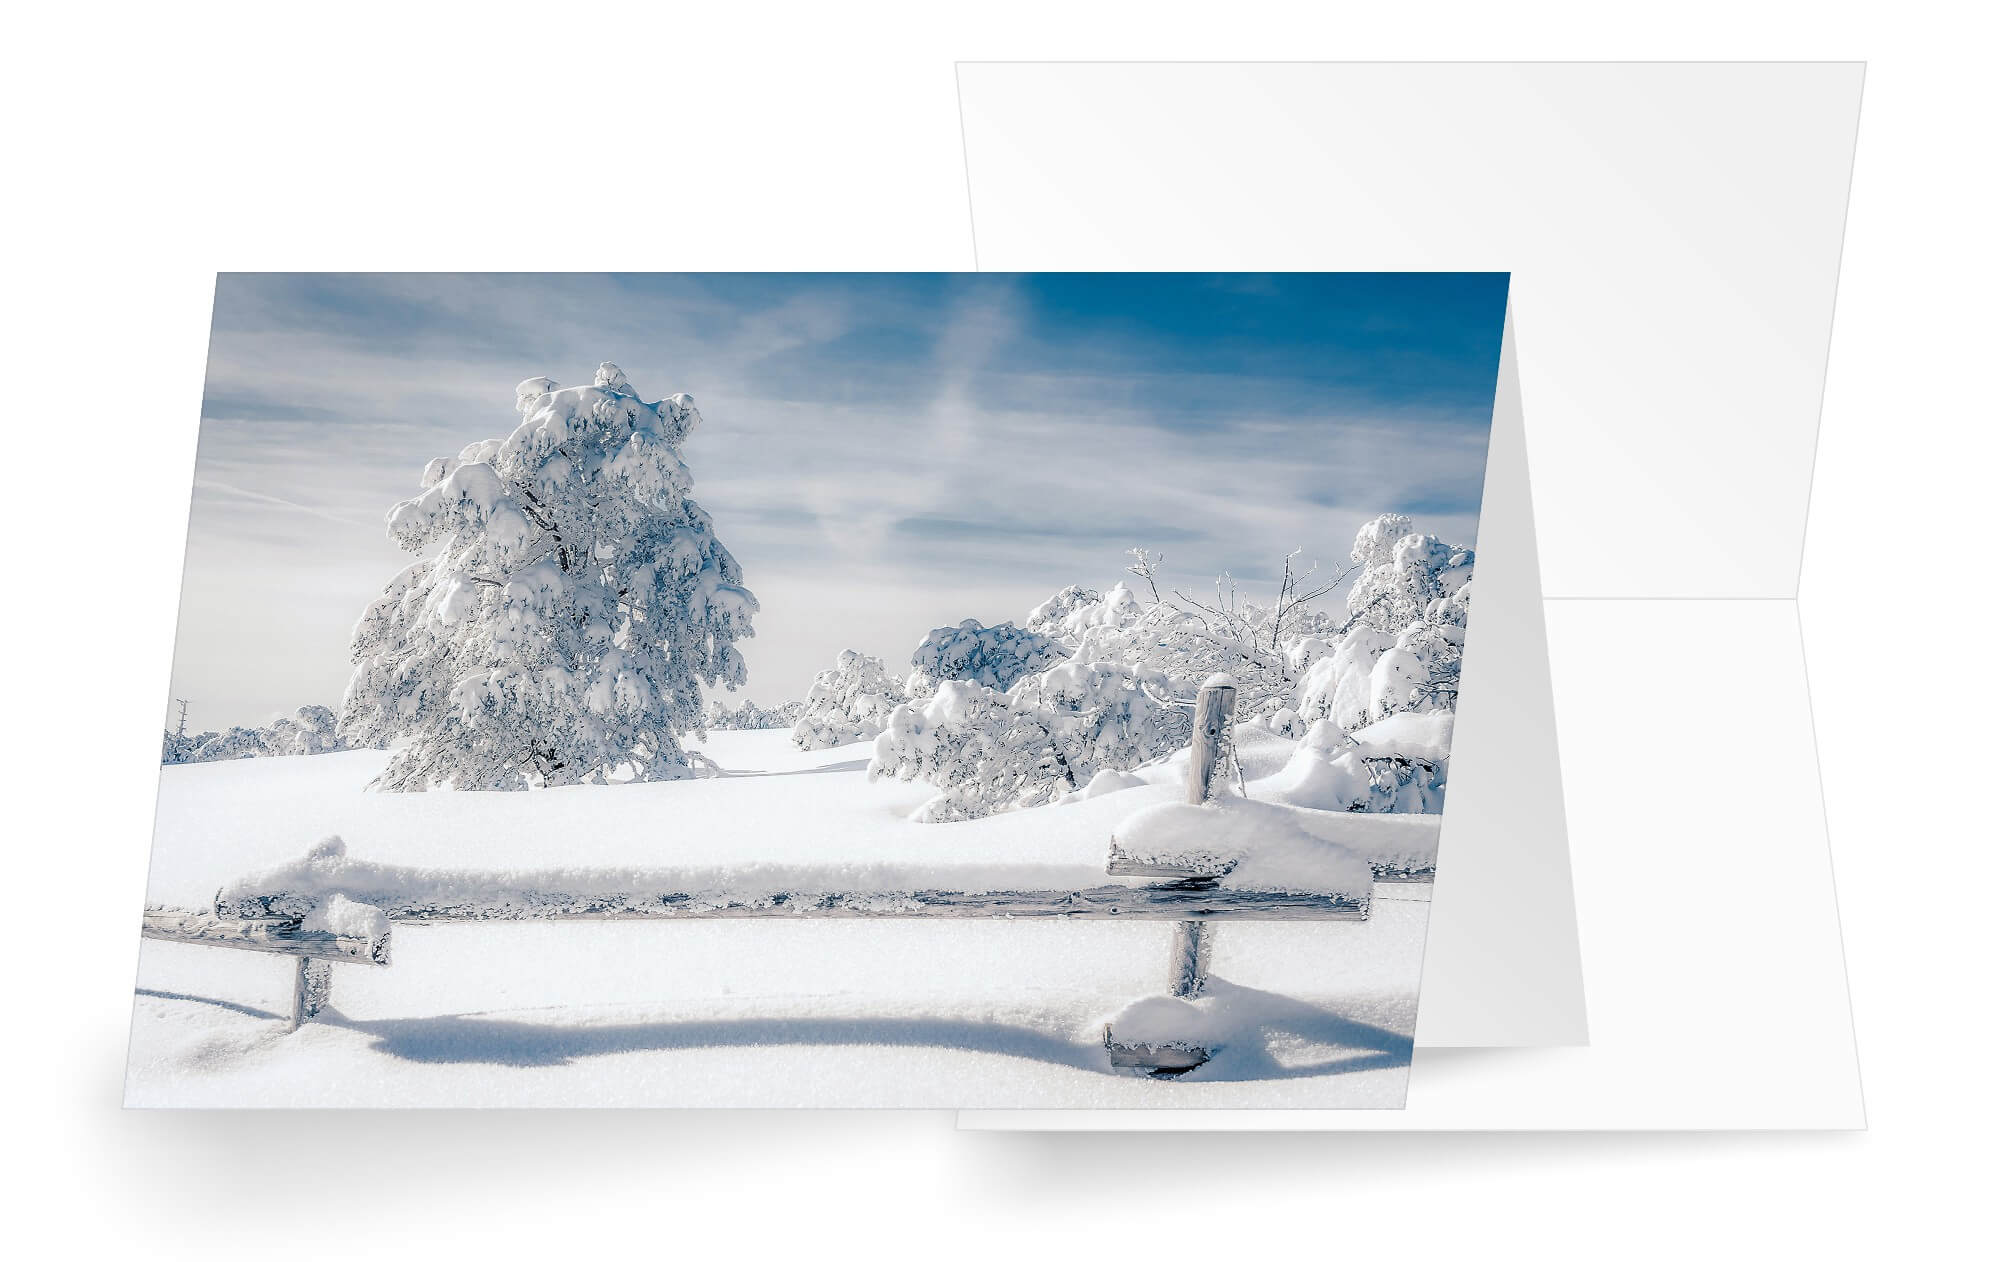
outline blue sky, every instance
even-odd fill
[[[842,647],[857,647],[900,666],[928,628],[967,617],[1017,620],[1058,586],[1117,582],[1127,547],[1161,550],[1177,584],[1208,587],[1223,569],[1256,596],[1292,547],[1334,569],[1362,520],[1392,509],[1456,543],[1474,542],[1506,291],[1502,274],[1176,274],[224,275],[218,282],[173,686],[199,728],[260,721],[309,701],[336,705],[347,674],[346,637],[357,614],[408,558],[387,541],[381,520],[431,458],[512,429],[514,384],[532,375],[585,383],[601,359],[618,363],[644,398],[689,392],[705,418],[684,452],[701,502],[763,603],[745,695],[767,703],[797,696]]]

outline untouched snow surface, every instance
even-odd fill
[[[144,941],[126,1099],[137,1106],[775,1105],[965,1107],[1399,1107],[1404,1094],[1425,916],[1424,888],[1380,886],[1369,922],[1221,924],[1201,1028],[1223,1046],[1213,1061],[1178,1081],[1159,1082],[1110,1070],[1101,1046],[1103,1022],[1164,987],[1171,927],[1160,923],[1013,921],[723,921],[396,926],[393,967],[335,966],[331,1010],[295,1035],[282,1034],[293,969],[285,957]],[[865,780],[863,745],[800,754],[782,730],[715,733],[704,750],[732,773],[712,780],[508,794],[374,794],[360,791],[387,756],[370,751],[165,768],[148,901],[200,908],[230,879],[299,861],[322,836],[342,833],[354,855],[383,862],[455,868],[551,868],[572,848],[579,866],[825,865],[862,856],[888,865],[1022,863],[1101,869],[1114,825],[1141,807],[1175,798],[1174,784],[1147,784],[1072,803],[951,825],[908,823],[929,786]]]

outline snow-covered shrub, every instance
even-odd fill
[[[1092,632],[1114,632],[1132,627],[1144,619],[1146,608],[1128,585],[1121,581],[1096,601],[1073,605],[1057,626],[1068,641],[1081,644],[1086,641]]]
[[[883,730],[892,711],[908,699],[901,683],[887,674],[882,660],[850,649],[840,652],[834,668],[818,673],[805,699],[803,709],[793,729],[793,742],[802,750],[823,749],[870,739]]]
[[[1287,671],[1295,677],[1301,677],[1320,660],[1332,655],[1335,646],[1317,635],[1306,635],[1286,643],[1283,654]]]
[[[1197,599],[1177,590],[1159,594],[1159,559],[1138,548],[1130,572],[1145,579],[1150,601],[1120,582],[1097,605],[1078,607],[1065,618],[1064,629],[1077,661],[1111,661],[1162,672],[1178,695],[1187,696],[1209,675],[1227,672],[1239,681],[1238,714],[1245,718],[1265,717],[1292,705],[1296,681],[1317,657],[1329,652],[1328,637],[1337,638],[1339,624],[1312,603],[1336,588],[1343,574],[1315,583],[1313,568],[1296,569],[1297,553],[1284,558],[1281,579],[1269,604],[1244,597],[1226,574],[1218,579],[1213,597]]]
[[[1189,713],[1162,701],[1167,680],[1159,674],[1111,664],[1070,662],[1021,679],[1006,693],[969,681],[943,681],[933,696],[898,707],[876,741],[868,775],[924,780],[941,791],[913,816],[928,823],[966,820],[1020,807],[1039,805],[1087,787],[1102,770],[1124,771],[1188,743]]]
[[[1044,636],[1069,659],[1056,666],[1029,666],[1010,684],[998,669],[976,681],[983,658],[958,646],[989,630],[972,623],[934,632],[921,651],[952,664],[912,674],[912,702],[895,710],[876,742],[870,775],[925,780],[940,790],[917,817],[954,821],[1129,787],[1130,772],[1189,743],[1189,704],[1204,681],[1219,673],[1235,677],[1239,731],[1294,753],[1299,791],[1321,810],[1414,811],[1440,808],[1449,739],[1422,755],[1380,751],[1349,735],[1392,717],[1442,714],[1448,732],[1469,604],[1473,554],[1414,531],[1409,518],[1387,513],[1362,527],[1351,554],[1360,573],[1344,619],[1315,605],[1339,588],[1349,571],[1321,578],[1288,555],[1269,603],[1247,598],[1225,574],[1211,597],[1193,598],[1167,584],[1159,558],[1138,549],[1128,570],[1142,585],[1117,584],[1099,597],[1081,587],[1064,588],[1029,614],[1026,633]]]
[[[701,417],[685,394],[650,404],[640,401],[617,366],[606,363],[590,385],[560,389],[548,378],[532,378],[516,388],[520,423],[508,437],[475,443],[425,468],[421,494],[395,506],[387,516],[389,536],[411,553],[432,554],[399,574],[359,619],[351,645],[354,666],[339,722],[347,739],[397,748],[376,786],[389,790],[508,789],[608,781],[620,767],[633,782],[673,779],[692,774],[678,737],[702,730],[702,685],[740,685],[746,669],[734,642],[751,634],[755,600],[705,512],[689,496],[692,479],[679,451]]]
[[[1281,653],[1248,638],[1245,629],[1167,601],[1145,603],[1122,583],[1114,586],[1098,604],[1075,609],[1065,620],[1066,639],[1074,661],[1120,665],[1160,676],[1165,696],[1191,698],[1203,680],[1216,673],[1228,673],[1239,680],[1238,714],[1248,719],[1288,704],[1292,690]]]
[[[1061,788],[1082,788],[1100,769],[1126,770],[1187,745],[1191,737],[1192,711],[1172,705],[1164,695],[1165,679],[1156,671],[1098,663],[1069,662],[1021,680],[1008,692],[1011,699],[1055,735],[1061,764],[1071,782]]]
[[[769,730],[793,727],[804,713],[805,706],[803,701],[788,701],[774,707],[761,707],[746,699],[735,709],[728,707],[719,697],[710,701],[706,717],[706,727],[711,730]]]
[[[1384,514],[1361,527],[1350,556],[1361,570],[1346,598],[1351,618],[1392,633],[1421,618],[1434,600],[1451,598],[1473,577],[1474,551],[1449,545],[1430,535],[1414,533],[1410,519],[1399,514]]]
[[[1356,563],[1366,566],[1347,597],[1351,624],[1327,652],[1324,642],[1298,641],[1287,652],[1307,664],[1292,707],[1304,721],[1330,718],[1347,730],[1402,712],[1425,712],[1455,709],[1472,587],[1474,553],[1413,532],[1390,538],[1394,531],[1410,527],[1408,518],[1388,513],[1363,526],[1352,550]]]
[[[206,734],[194,752],[193,761],[220,761],[269,756],[273,753],[269,729],[236,725],[219,734]]]
[[[1341,812],[1435,813],[1442,810],[1447,777],[1452,716],[1444,712],[1425,716],[1403,715],[1348,735],[1332,720],[1322,719],[1312,724],[1282,770],[1249,786],[1252,797],[1300,807]]]
[[[310,755],[353,748],[338,737],[334,712],[326,706],[308,704],[289,716],[280,716],[265,728],[235,726],[222,733],[205,731],[192,736],[170,731],[163,735],[162,762],[170,764],[229,760],[252,757]]]
[[[1317,658],[1307,670],[1298,689],[1295,712],[1308,723],[1329,718],[1346,730],[1365,724],[1372,717],[1372,677],[1377,660],[1395,644],[1395,636],[1365,624],[1358,624],[1342,637],[1330,654]]]
[[[1078,585],[1071,585],[1060,590],[1029,613],[1024,625],[1027,630],[1053,637],[1063,635],[1066,618],[1078,608],[1101,603],[1103,594]]]
[[[172,730],[164,730],[163,735],[161,759],[163,765],[173,765],[193,761],[191,757],[197,738]],[[202,735],[213,735],[213,733],[205,733]]]
[[[337,716],[331,708],[319,705],[302,706],[294,715],[281,717],[270,726],[268,742],[272,753],[282,755],[309,755],[336,751],[346,747],[340,741],[337,730]]]
[[[1047,668],[1067,658],[1067,652],[1048,636],[1004,622],[990,627],[968,618],[955,626],[934,628],[913,652],[907,690],[911,696],[929,696],[941,681],[952,680],[974,682],[1003,692],[1024,676]]]

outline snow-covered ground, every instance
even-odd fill
[[[283,1034],[293,970],[285,957],[150,941],[142,945],[127,1095],[129,1104],[190,1106],[761,1105],[984,1107],[1400,1107],[1405,1089],[1428,887],[1380,886],[1368,923],[1239,923],[1219,926],[1205,1008],[1227,1040],[1214,1060],[1179,1081],[1152,1081],[1111,1070],[1100,1045],[1103,1021],[1164,986],[1170,928],[1160,923],[966,920],[594,922],[397,925],[392,967],[336,966],[331,1011],[295,1034]],[[840,864],[856,858],[925,866],[1000,862],[1101,869],[1113,826],[1140,807],[1176,796],[1166,783],[960,824],[911,824],[905,817],[932,793],[927,785],[865,781],[866,745],[799,754],[784,731],[716,732],[704,749],[732,774],[700,781],[502,794],[361,792],[387,756],[365,752],[164,767],[149,903],[202,908],[225,881],[296,860],[322,835],[340,833],[354,856],[399,864],[478,868]]]

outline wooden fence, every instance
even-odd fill
[[[1165,982],[1170,995],[1191,1000],[1202,994],[1217,928],[1222,920],[1366,920],[1371,899],[1350,894],[1279,892],[1228,888],[1219,870],[1133,859],[1112,845],[1105,874],[1145,879],[1147,884],[1107,884],[1088,888],[1007,890],[978,893],[935,889],[812,891],[735,896],[684,890],[616,891],[534,889],[509,897],[384,897],[370,902],[391,922],[448,923],[535,920],[814,918],[893,919],[1021,918],[1110,919],[1174,924]],[[308,930],[303,924],[320,900],[315,893],[277,889],[218,896],[213,911],[147,910],[143,932],[147,938],[282,954],[297,960],[289,1028],[296,1029],[323,1011],[331,991],[331,964],[384,967],[390,963],[389,932],[365,939]],[[1185,793],[1188,803],[1205,804],[1227,772],[1236,687],[1213,681],[1198,692]],[[1107,1024],[1103,1039],[1112,1064],[1171,1077],[1208,1060],[1211,1050],[1190,1042],[1122,1043]],[[1428,880],[1430,872],[1405,866],[1379,872],[1381,880]]]

